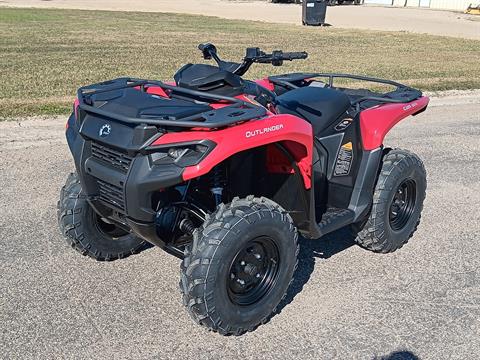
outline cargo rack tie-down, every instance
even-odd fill
[[[80,88],[77,93],[79,104],[79,108],[87,112],[106,117],[126,123],[141,124],[176,127],[197,128],[216,128],[223,127],[244,121],[264,117],[267,113],[265,108],[240,99],[228,96],[219,95],[183,88],[154,80],[146,80],[127,78],[119,78],[105,82],[96,84]],[[93,97],[98,94],[116,91],[129,88],[137,88],[144,93],[150,86],[161,88],[171,98],[176,95],[179,99],[190,101],[193,105],[212,103],[225,103],[224,107],[201,112],[196,114],[182,117],[163,116],[157,117],[150,115],[147,117],[133,117],[106,110],[96,106]]]

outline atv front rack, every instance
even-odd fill
[[[116,79],[80,88],[77,93],[80,109],[86,112],[131,124],[142,124],[172,127],[199,128],[216,128],[223,127],[244,121],[262,117],[266,115],[266,110],[262,107],[236,98],[188,89],[166,84],[160,81],[125,78]],[[122,96],[127,89],[135,89],[145,94],[145,101],[152,102],[157,102],[156,109],[169,108],[175,107],[174,99],[178,99],[183,104],[187,103],[202,110],[197,113],[185,115],[181,112],[177,115],[152,114],[139,116],[137,111],[135,116],[130,116],[114,111],[104,109],[108,103]],[[162,89],[169,98],[147,93],[147,89],[151,86]],[[225,106],[217,109],[210,108],[206,106],[213,103],[225,104]],[[137,104],[140,109],[141,104]]]
[[[301,86],[294,84],[302,81],[311,80],[315,78],[326,78],[329,80],[325,84],[326,87],[335,88],[346,93],[350,97],[352,105],[359,107],[361,103],[366,102],[377,103],[407,103],[416,100],[422,96],[422,92],[395,81],[349,74],[327,73],[293,73],[289,74],[269,77],[269,79],[272,83],[280,85],[290,89],[295,89]],[[350,79],[393,86],[396,90],[383,94],[364,89],[356,89],[336,88],[333,80],[337,78]]]

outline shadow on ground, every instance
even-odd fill
[[[301,237],[300,240],[300,250],[297,269],[294,275],[294,279],[288,290],[285,298],[280,304],[276,313],[280,313],[285,306],[292,302],[296,295],[301,292],[304,286],[308,281],[314,269],[316,258],[327,259],[355,245],[354,237],[348,227],[346,227],[325,236],[320,239],[312,240]]]
[[[376,357],[373,358],[373,360],[420,360],[420,358],[410,351],[404,350],[399,350],[401,351],[396,351],[384,356]]]
[[[312,274],[315,266],[316,259],[327,259],[351,247],[356,245],[353,234],[348,227],[346,227],[316,240],[311,240],[300,237],[300,249],[298,266],[294,275],[294,279],[287,292],[285,299],[279,305],[277,309],[277,314],[281,312],[288,304],[292,302],[296,295],[300,293]],[[406,350],[398,350],[387,355],[375,356],[371,358],[374,360],[420,360],[420,358],[410,351]]]

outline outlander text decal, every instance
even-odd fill
[[[279,125],[275,125],[268,127],[267,127],[260,129],[246,131],[245,135],[247,139],[248,138],[253,137],[258,135],[262,135],[273,131],[278,131],[282,129],[283,129],[283,124],[277,124]]]

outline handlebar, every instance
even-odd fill
[[[283,53],[284,60],[289,60],[287,61],[306,59],[308,58],[308,53],[306,52],[285,52],[287,53]]]
[[[280,50],[276,50],[269,54],[262,51],[258,48],[247,48],[245,56],[241,64],[230,63],[222,61],[218,56],[216,47],[212,44],[208,43],[206,44],[200,44],[198,48],[202,51],[204,59],[214,59],[220,68],[224,70],[230,71],[240,76],[246,73],[253,63],[270,63],[274,66],[282,66],[284,61],[290,61],[304,59],[308,57],[308,52],[284,52]]]
[[[304,52],[284,52],[280,50],[276,50],[269,54],[262,51],[258,48],[248,48],[244,61],[248,61],[260,63],[270,63],[275,66],[279,66],[283,65],[283,61],[290,61],[300,59],[305,59],[308,57],[308,53]]]
[[[283,61],[290,61],[300,59],[306,59],[309,55],[305,52],[285,52],[276,50],[271,53],[273,54],[266,54],[260,51],[258,51],[262,54],[252,58],[253,62],[262,63],[270,63],[275,66],[279,66],[283,65]]]
[[[203,54],[204,59],[208,60],[212,58],[213,55],[216,55],[217,51],[216,46],[210,43],[206,43],[204,44],[199,44],[198,47],[199,50],[202,51],[202,56]]]

